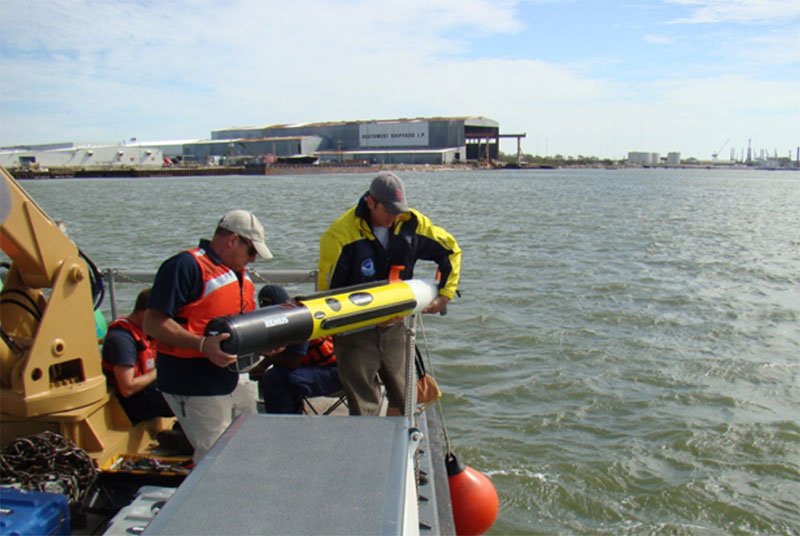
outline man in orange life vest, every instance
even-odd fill
[[[199,461],[238,414],[256,413],[255,384],[245,375],[241,375],[227,367],[235,362],[236,356],[223,351],[219,344],[231,335],[224,333],[207,337],[203,335],[206,324],[215,317],[246,312],[255,309],[255,288],[245,268],[258,255],[265,259],[273,258],[265,243],[263,226],[252,213],[242,210],[231,210],[220,219],[212,240],[201,240],[197,248],[182,252],[166,260],[157,271],[144,319],[145,332],[157,340],[157,384],[195,449],[194,460]]]
[[[287,414],[302,414],[303,397],[325,396],[335,393],[342,389],[337,370],[332,337],[324,337],[317,339],[288,345],[278,353],[267,355],[258,368],[273,365],[263,373],[258,382],[266,413]],[[285,289],[278,285],[266,285],[260,291],[258,297],[259,305],[262,307],[289,302],[290,299]]]
[[[116,388],[118,399],[133,424],[156,417],[172,417],[173,413],[161,393],[155,388],[156,372],[155,360],[156,356],[155,346],[142,329],[142,325],[150,289],[144,289],[137,297],[132,314],[120,317],[109,325],[102,349],[102,366],[110,384]]]

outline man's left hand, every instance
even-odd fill
[[[446,307],[450,300],[447,296],[439,295],[429,304],[421,311],[425,314],[435,314],[440,312]]]

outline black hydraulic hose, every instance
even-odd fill
[[[96,310],[101,306],[105,295],[105,285],[103,276],[91,259],[80,250],[79,249],[79,254],[86,262],[90,269],[90,277],[92,289],[93,309]]]
[[[16,342],[5,330],[0,327],[0,338],[5,342],[8,347],[12,349],[16,352],[21,355],[25,352],[25,348]]]
[[[38,320],[41,320],[42,311],[34,299],[22,291],[17,289],[4,289],[0,294],[0,303],[13,303],[23,308]],[[10,294],[13,294],[21,296],[31,305],[34,310],[32,310],[24,304],[19,302],[16,300],[5,297]]]
[[[6,298],[7,299],[0,299],[0,304],[11,304],[16,305],[27,312],[38,321],[42,320],[41,319],[41,315],[35,310],[31,308],[27,305],[21,302],[14,299],[10,299]]]

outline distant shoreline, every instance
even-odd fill
[[[519,165],[498,163],[492,166],[473,164],[436,165],[422,164],[356,164],[352,165],[332,164],[303,165],[293,164],[275,164],[267,166],[173,166],[158,168],[62,168],[34,169],[7,169],[17,180],[34,179],[79,178],[131,178],[197,176],[266,175],[319,174],[346,173],[376,173],[387,170],[404,172],[411,171],[427,171],[522,170],[587,169],[679,169],[764,170],[799,171],[799,167],[784,167],[778,168],[741,165],[703,163],[674,165],[660,164],[656,165],[624,164],[563,164],[558,165],[542,164]]]
[[[477,167],[470,165],[447,166],[421,165],[366,165],[362,164],[352,165],[318,165],[274,164],[269,166],[172,166],[160,168],[62,168],[34,169],[9,169],[8,171],[17,179],[80,178],[118,178],[203,176],[256,175],[324,174],[341,173],[371,173],[383,170],[415,171],[426,170],[434,171],[447,170],[469,170]]]

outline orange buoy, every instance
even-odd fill
[[[454,454],[450,452],[445,456],[452,507],[456,533],[461,536],[481,535],[490,529],[496,519],[499,508],[499,502],[496,490],[490,479],[482,473],[460,463]]]

